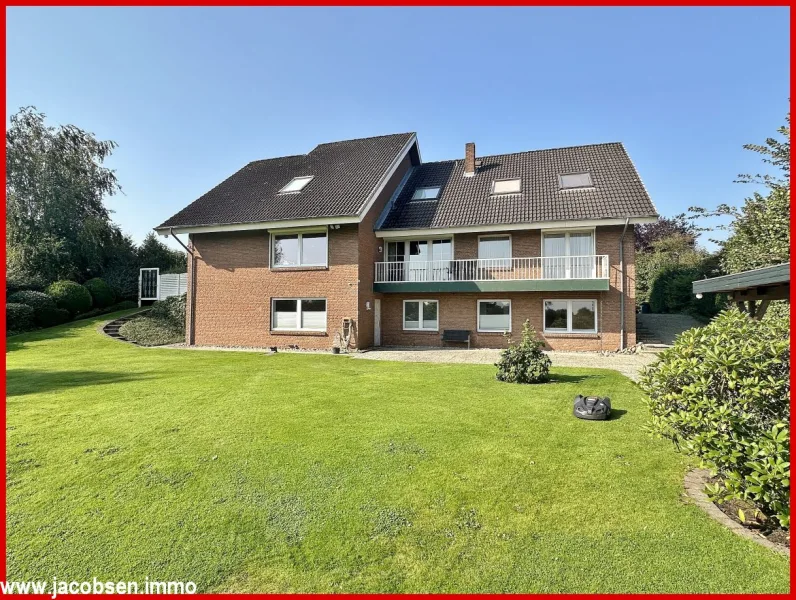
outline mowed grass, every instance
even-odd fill
[[[648,416],[636,385],[613,371],[556,368],[553,382],[539,387],[497,383],[491,366],[390,363],[329,356],[141,349],[108,339],[96,331],[102,318],[9,339],[7,425],[8,579],[192,580],[200,591],[587,592],[788,592],[788,560],[725,530],[683,499],[682,480],[686,465],[667,442],[652,440],[641,429]],[[581,422],[570,415],[573,396],[583,393],[610,395],[619,417],[607,422]]]

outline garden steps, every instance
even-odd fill
[[[103,333],[112,338],[121,341],[133,344],[136,342],[129,340],[120,334],[120,329],[123,324],[135,318],[136,318],[149,311],[149,308],[114,320],[107,323],[102,327]]]

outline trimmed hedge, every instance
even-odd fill
[[[97,308],[78,315],[73,319],[77,320],[86,319],[114,312],[136,308],[138,307],[137,302],[126,300],[105,308]]]
[[[718,482],[708,487],[708,493],[717,503],[729,499],[741,499],[756,504],[766,516],[774,518],[785,528],[789,528],[789,495],[790,463],[789,444],[790,392],[789,377],[790,371],[789,322],[782,318],[754,320],[734,308],[723,312],[707,326],[686,331],[678,337],[673,347],[661,353],[657,361],[646,370],[640,382],[652,415],[650,431],[672,441],[679,451],[695,456],[718,476]]]
[[[42,292],[29,290],[22,290],[8,296],[8,302],[13,303],[25,304],[31,307],[35,310],[43,308],[55,308],[56,304],[52,297]]]
[[[109,285],[102,278],[94,278],[85,282],[83,285],[89,292],[92,298],[94,308],[104,308],[113,304],[115,299],[115,294]]]
[[[163,320],[184,331],[186,316],[186,294],[168,297],[164,300],[153,303],[148,317]]]
[[[145,346],[156,346],[175,343],[179,343],[184,341],[184,331],[175,326],[168,321],[158,318],[153,318],[149,316],[144,316],[129,321],[123,324],[119,331],[122,336],[129,340]]]
[[[11,302],[6,304],[6,326],[7,334],[18,332],[23,332],[32,329],[34,324],[34,308],[25,304]]]
[[[92,306],[92,297],[88,290],[84,287],[72,281],[63,280],[52,283],[47,289],[47,294],[51,296],[55,301],[58,307],[68,310],[72,316],[90,310]]]
[[[67,322],[71,320],[71,315],[68,310],[53,306],[40,309],[36,311],[35,316],[36,324],[44,328],[59,325]]]

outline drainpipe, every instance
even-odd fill
[[[625,275],[624,252],[624,240],[629,222],[629,217],[626,217],[624,228],[620,238],[619,247],[620,277],[620,288],[621,292],[620,301],[620,350],[625,350]]]
[[[187,252],[188,267],[190,270],[190,304],[188,308],[189,321],[187,325],[188,329],[188,345],[194,345],[195,302],[196,278],[195,255],[191,248],[185,245],[174,233],[173,228],[169,228],[169,233]],[[189,234],[189,244],[191,240]]]

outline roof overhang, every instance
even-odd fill
[[[727,293],[731,294],[748,290],[755,290],[755,295],[766,296],[765,292],[761,294],[763,290],[788,286],[790,279],[790,266],[788,262],[783,264],[707,279],[692,282],[692,289],[694,294],[714,293]]]
[[[362,221],[412,148],[418,144],[417,135],[413,133],[370,193],[357,214],[350,216],[322,217],[262,222],[250,222],[223,224],[211,224],[176,226],[162,226],[153,228],[160,235],[166,237],[172,233],[179,234],[264,230],[338,224],[358,223]],[[417,151],[419,157],[419,145]]]
[[[514,223],[434,228],[400,229],[378,230],[374,233],[381,238],[403,238],[415,236],[442,235],[469,233],[497,232],[518,230],[541,229],[563,229],[617,225],[621,226],[626,224],[626,218],[613,218],[609,219],[599,219],[572,221],[558,221],[523,223]],[[635,224],[652,223],[658,220],[657,215],[647,217],[629,217],[629,224]]]

